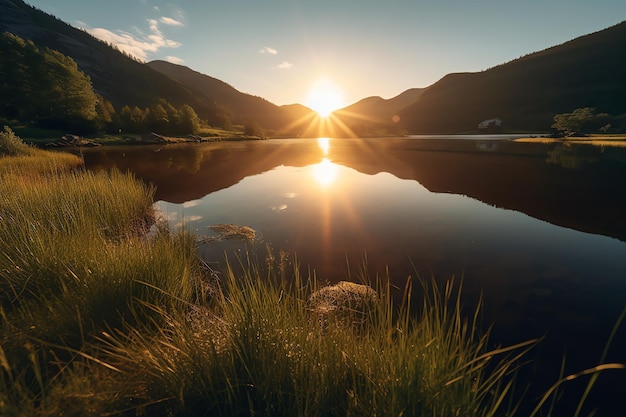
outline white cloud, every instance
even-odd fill
[[[166,25],[173,26],[183,26],[183,24],[182,22],[169,17],[162,16],[160,19],[160,22]]]
[[[277,50],[268,46],[264,47],[259,51],[262,54],[268,54],[275,55],[279,52]]]
[[[202,200],[198,199],[194,200],[188,201],[182,204],[184,208],[189,208],[197,206],[200,204]]]
[[[185,60],[174,56],[167,56],[166,55],[165,60],[171,63],[180,65],[184,64]]]
[[[286,61],[282,61],[277,67],[279,69],[283,69],[285,70],[292,69],[294,65],[291,63]]]
[[[159,22],[154,19],[148,19],[150,34],[146,35],[139,30],[137,36],[124,31],[118,31],[114,32],[107,29],[101,28],[85,29],[91,34],[97,38],[114,45],[120,50],[133,56],[141,60],[146,60],[149,54],[158,52],[162,48],[177,48],[181,46],[179,42],[166,38],[159,28]]]

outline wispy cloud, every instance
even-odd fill
[[[262,54],[268,54],[275,55],[279,52],[277,50],[271,47],[267,46],[265,47],[263,47],[259,52]]]
[[[184,208],[189,208],[197,206],[201,203],[202,200],[197,199],[195,200],[188,201],[182,204]]]
[[[173,26],[183,26],[183,24],[181,21],[168,17],[163,16],[163,17],[160,18],[160,22],[166,25]]]
[[[149,54],[158,52],[161,48],[177,48],[181,46],[181,43],[167,38],[162,32],[159,27],[159,22],[155,19],[148,19],[149,29],[149,33],[147,34],[140,31],[136,35],[123,31],[113,31],[103,28],[85,29],[91,34],[97,38],[114,45],[120,50],[133,56],[141,60],[146,60]]]
[[[167,56],[166,55],[165,60],[171,63],[180,65],[184,63],[185,62],[183,59],[173,56]]]
[[[277,65],[277,67],[278,69],[287,70],[291,69],[295,66],[291,63],[286,61],[284,61]]]

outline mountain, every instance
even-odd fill
[[[276,130],[287,126],[291,119],[288,112],[284,109],[260,97],[240,92],[230,85],[215,78],[197,72],[185,66],[175,64],[159,60],[148,62],[147,66],[171,78],[184,86],[198,90],[220,107],[235,118],[233,122],[237,124],[243,124],[254,121],[263,127]]]
[[[187,88],[145,65],[132,59],[109,45],[95,38],[86,32],[75,28],[19,0],[0,0],[0,31],[7,31],[27,40],[31,40],[40,48],[45,47],[56,50],[74,59],[78,65],[79,69],[90,77],[95,91],[110,101],[119,109],[124,105],[146,107],[154,103],[160,98],[164,98],[178,107],[186,103],[194,107],[199,116],[210,121],[216,121],[221,110],[206,97],[191,89]]]
[[[498,118],[503,121],[501,131],[548,131],[556,114],[573,112],[576,108],[589,107],[612,116],[612,131],[626,131],[626,68],[623,64],[620,52],[626,49],[626,22],[523,57],[482,72],[449,74],[425,89],[410,89],[393,98],[369,97],[333,113],[329,121],[321,121],[311,110],[301,106],[277,106],[262,98],[240,92],[226,83],[183,66],[157,61],[146,64],[137,61],[82,30],[77,29],[19,0],[0,0],[0,31],[7,31],[33,42],[40,48],[47,47],[70,57],[78,64],[79,69],[90,77],[94,90],[113,103],[118,110],[125,105],[147,108],[163,98],[176,107],[191,105],[199,116],[213,125],[222,126],[230,122],[255,125],[278,135],[305,136],[339,136],[417,133],[459,133],[476,132],[481,121]]]
[[[577,108],[594,107],[599,112],[620,116],[626,114],[626,71],[620,51],[626,50],[626,21],[617,25],[523,57],[482,72],[449,74],[423,91],[416,101],[399,112],[401,125],[410,133],[458,133],[475,131],[481,121],[496,118],[502,119],[504,131],[547,131],[552,126],[554,114],[567,113]]]
[[[111,46],[95,38],[86,32],[75,28],[19,0],[0,0],[0,31],[7,31],[34,42],[38,46],[57,50],[75,60],[81,70],[90,77],[95,91],[113,103],[118,110],[125,105],[147,107],[163,98],[177,107],[186,104],[191,105],[202,119],[206,119],[212,124],[222,125],[226,120],[236,123],[253,122],[266,129],[277,129],[290,123],[289,113],[277,106],[261,98],[242,93],[222,81],[200,74],[187,68],[160,61],[145,64],[138,62]]]
[[[387,121],[401,109],[415,102],[420,96],[424,90],[420,88],[413,88],[403,92],[397,96],[390,99],[386,99],[376,96],[363,99],[351,105],[334,112],[339,115],[346,114],[356,114],[373,119],[378,119]]]
[[[397,115],[400,110],[418,100],[424,90],[420,88],[412,88],[390,99],[384,99],[378,96],[374,96],[363,99],[353,104],[333,112],[333,118],[348,129],[351,132],[358,135],[370,135],[378,133],[394,133],[396,125],[398,120]],[[395,133],[401,133],[397,131]]]

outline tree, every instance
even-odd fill
[[[0,132],[0,156],[14,156],[25,155],[29,153],[30,148],[17,136],[14,133],[8,126],[4,126],[4,130]]]
[[[195,111],[191,106],[187,105],[182,105],[178,112],[180,120],[179,121],[179,127],[178,131],[181,133],[189,133],[194,134],[198,133],[200,125],[199,119]]]
[[[79,71],[76,62],[71,58],[66,56],[55,50],[46,49],[44,53],[45,65],[47,69],[50,83],[49,88],[45,93],[49,94],[48,101],[50,108],[50,119],[71,124],[80,123],[86,121],[94,121],[96,117],[96,109],[97,98],[93,90],[89,77]]]
[[[160,133],[169,133],[169,129],[170,123],[167,111],[162,104],[157,103],[149,107],[145,114],[145,123],[147,128],[153,131]]]
[[[26,41],[15,35],[6,32],[0,35],[0,111],[0,116],[13,117],[24,122],[30,122],[44,127],[69,128],[84,131],[93,129],[95,125],[97,99],[88,76],[81,72],[73,59],[49,48],[41,50],[31,41]]]
[[[103,129],[109,132],[115,131],[120,128],[119,124],[119,119],[117,115],[114,107],[112,103],[101,96],[97,94],[97,101],[96,108],[98,129]]]
[[[141,133],[144,129],[143,124],[145,112],[137,106],[131,107],[125,104],[120,111],[119,117],[120,123],[120,127],[124,132],[135,133]]]
[[[594,114],[595,110],[596,109],[589,107],[575,109],[572,113],[565,113],[554,115],[554,123],[552,127],[560,131],[569,132],[591,132],[599,130],[601,127],[606,125],[610,117],[608,114],[604,113]]]
[[[262,130],[258,123],[254,121],[250,121],[244,125],[244,135],[249,136],[260,137],[264,137],[263,131]]]

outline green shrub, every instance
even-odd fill
[[[14,133],[8,126],[4,126],[4,130],[0,134],[0,156],[18,156],[25,155],[29,154],[30,148],[17,136]]]

